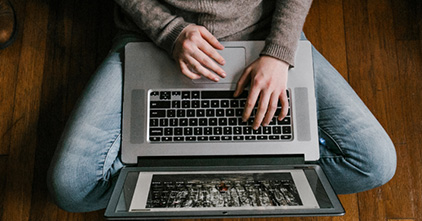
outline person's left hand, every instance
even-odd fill
[[[287,115],[289,106],[286,92],[287,86],[288,72],[289,64],[281,60],[268,56],[261,56],[246,68],[238,82],[234,95],[236,97],[241,94],[245,87],[250,82],[251,83],[248,96],[242,118],[243,121],[248,120],[254,108],[258,98],[259,97],[258,109],[253,123],[252,128],[256,130],[260,125],[267,126],[271,121],[277,109],[278,100],[280,100],[282,107],[281,111],[278,117],[280,121]]]

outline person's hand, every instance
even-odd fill
[[[218,75],[223,78],[227,75],[222,68],[217,64],[224,65],[225,61],[223,57],[215,49],[221,50],[225,48],[205,27],[194,25],[190,25],[183,29],[180,35],[176,40],[173,52],[173,56],[179,66],[182,73],[191,79],[199,79],[202,75],[209,79],[217,82],[219,79]]]
[[[262,56],[259,58],[246,68],[238,82],[234,95],[235,97],[241,94],[245,87],[250,82],[249,94],[246,103],[242,118],[243,121],[248,120],[254,108],[258,98],[259,97],[258,107],[252,127],[256,130],[260,125],[267,126],[271,121],[277,109],[278,100],[280,100],[282,107],[280,114],[278,116],[278,120],[280,121],[287,115],[289,106],[286,92],[289,64],[281,60],[268,56]]]

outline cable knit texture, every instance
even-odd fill
[[[116,10],[115,19],[118,28],[130,31],[135,31],[147,36],[151,40],[171,54],[175,41],[185,27],[190,24],[195,24],[204,26],[217,38],[222,41],[241,40],[265,40],[266,44],[261,54],[271,56],[287,62],[294,66],[294,57],[301,31],[312,0],[238,0],[234,1],[222,0],[187,0],[183,1],[173,0],[115,0],[121,8]]]

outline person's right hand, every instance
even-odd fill
[[[219,79],[218,75],[223,78],[227,75],[222,68],[217,64],[224,65],[225,61],[223,57],[215,49],[221,50],[225,48],[205,27],[196,25],[190,25],[183,29],[183,30],[177,39],[174,46],[173,55],[174,58],[179,65],[180,69],[183,74],[191,79],[199,79],[202,75],[209,79],[217,82]]]

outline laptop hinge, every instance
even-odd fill
[[[284,155],[280,156],[274,155],[265,155],[261,156],[193,156],[195,157],[190,156],[154,157],[138,157],[138,167],[181,167],[204,166],[268,166],[285,165],[289,165],[304,164],[304,155]]]

